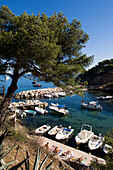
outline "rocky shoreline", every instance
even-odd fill
[[[113,87],[111,87],[105,84],[106,85],[92,85],[88,86],[88,90],[94,90],[108,92],[113,93]]]

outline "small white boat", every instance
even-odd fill
[[[51,94],[44,94],[44,97],[50,99],[53,97]]]
[[[76,143],[77,145],[87,143],[90,138],[94,135],[94,132],[92,132],[92,127],[89,125],[83,124],[81,128],[80,134],[79,132],[75,138]],[[89,128],[89,130],[85,129],[88,128]]]
[[[53,104],[55,103],[51,103],[52,106],[55,106],[61,108],[67,108],[67,106],[59,104],[60,103]]]
[[[47,125],[44,125],[40,127],[35,130],[35,133],[39,134],[43,134],[47,132],[51,127],[51,125],[50,127],[47,123]]]
[[[71,129],[71,126],[67,127],[69,128],[64,128],[57,133],[55,137],[57,140],[64,140],[69,138],[72,133],[73,133],[74,129]]]
[[[47,113],[48,113],[48,111],[44,109],[39,107],[35,107],[36,112],[38,112],[38,113],[43,115]]]
[[[66,109],[54,106],[49,106],[50,109],[54,112],[61,116],[64,116],[69,114],[69,111]]]
[[[97,102],[93,101],[90,102],[86,104],[86,102],[85,104],[83,100],[81,106],[81,108],[83,108],[93,110],[102,110],[104,108],[98,104],[97,106]]]
[[[54,98],[58,98],[58,94],[56,93],[51,93],[52,97]]]
[[[112,100],[113,98],[113,96],[99,96],[101,97],[96,97],[97,99],[102,100]]]
[[[65,97],[66,95],[66,93],[64,92],[58,92],[58,96],[61,97]]]
[[[58,103],[54,104],[56,103],[51,103],[52,106],[58,106],[59,104]]]
[[[105,144],[103,147],[103,149],[104,153],[108,154],[113,153],[113,147],[111,145]]]
[[[48,134],[51,135],[56,135],[59,131],[63,129],[64,128],[60,125],[61,126],[56,126],[49,130]]]
[[[103,145],[104,137],[101,137],[100,133],[99,136],[95,135],[91,137],[88,143],[88,146],[90,150],[94,150],[97,149]]]
[[[28,115],[35,115],[36,113],[36,111],[32,110],[24,110],[24,112]]]

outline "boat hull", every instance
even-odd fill
[[[51,129],[48,133],[50,136],[54,136],[64,127],[55,126],[55,127]]]
[[[109,154],[113,153],[113,149],[112,146],[111,146],[107,144],[106,143],[103,147],[103,149],[104,153]]]
[[[49,129],[50,131],[51,126],[47,125],[44,125],[40,127],[35,130],[35,133],[41,135],[39,134],[43,134],[46,133]]]
[[[55,138],[58,140],[63,140],[68,139],[71,135],[73,133],[74,129],[70,129],[64,128],[62,130],[58,132]]]
[[[77,145],[87,143],[94,134],[95,133],[85,130],[81,131],[75,138],[75,140]],[[84,135],[82,135],[82,132],[84,132]]]
[[[101,147],[103,143],[104,139],[104,137],[100,137],[96,135],[95,135],[89,140],[88,145],[89,149],[91,150],[95,150]]]
[[[100,107],[95,107],[89,106],[86,104],[87,105],[81,104],[81,108],[92,110],[102,110],[104,108]]]
[[[35,115],[36,113],[36,111],[30,110],[24,110],[24,112],[28,115]]]
[[[55,114],[62,116],[68,115],[69,113],[69,111],[68,110],[57,107],[53,106],[49,106],[49,107],[53,112]]]
[[[35,107],[36,112],[37,112],[42,115],[46,114],[47,112],[48,114],[48,111],[44,109],[39,107]]]

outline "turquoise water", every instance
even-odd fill
[[[75,135],[79,132],[82,125],[83,124],[89,124],[92,126],[93,130],[96,134],[102,133],[102,135],[106,135],[108,130],[112,128],[113,128],[113,101],[112,103],[103,101],[98,101],[98,102],[102,107],[103,105],[103,110],[101,111],[82,110],[81,109],[81,101],[83,98],[85,102],[88,102],[96,99],[95,97],[102,95],[104,95],[104,93],[100,92],[88,92],[84,93],[85,98],[75,95],[69,96],[63,97],[65,98],[54,99],[48,100],[50,99],[42,99],[40,98],[39,100],[47,102],[50,105],[51,102],[55,103],[64,104],[69,108],[69,111],[70,115],[68,116],[60,117],[56,115],[51,114],[51,112],[47,106],[47,110],[50,112],[44,116],[38,114],[34,116],[28,116],[24,119],[22,120],[24,125],[28,127],[31,130],[35,129],[40,126],[44,124],[50,124],[52,127],[58,124],[59,125],[67,126],[71,125],[74,130],[74,135]],[[32,81],[23,77],[22,76],[19,80],[18,85],[18,89],[16,92],[22,91],[23,90],[38,89],[38,87],[33,87]],[[39,83],[43,86],[40,88],[44,88],[53,87],[55,86],[51,83],[41,82]],[[5,85],[7,91],[7,87],[9,86],[11,80],[6,80],[3,84]]]

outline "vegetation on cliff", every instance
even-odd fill
[[[101,86],[102,84],[102,86],[105,85],[104,87],[108,87],[106,88],[111,87],[112,89],[113,85],[113,59],[109,60],[105,60],[101,62],[97,63],[99,64],[94,67],[90,69],[82,74],[80,74],[76,80],[77,82],[78,78],[81,82],[83,82],[87,81],[89,86],[92,85],[96,86],[97,85]]]

